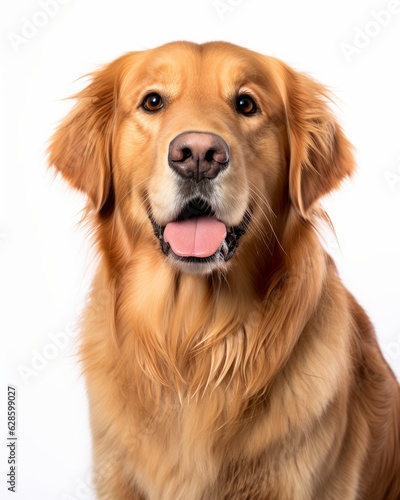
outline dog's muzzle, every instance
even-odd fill
[[[193,199],[183,209],[176,220],[172,221],[165,226],[161,226],[156,223],[150,213],[149,217],[152,223],[155,235],[159,239],[161,248],[165,255],[170,255],[178,260],[189,262],[225,262],[231,259],[237,249],[239,240],[246,231],[250,218],[250,212],[246,211],[241,223],[237,226],[228,227],[216,218],[211,206],[205,201],[201,199]]]
[[[193,196],[186,194],[188,201],[181,211],[176,219],[163,226],[158,225],[149,213],[156,237],[160,240],[161,248],[164,254],[182,262],[222,263],[231,259],[237,249],[239,240],[246,230],[250,217],[250,213],[245,213],[241,223],[237,226],[227,227],[225,223],[217,218],[213,209],[207,200],[219,175],[229,167],[230,161],[230,152],[228,144],[222,137],[214,133],[193,131],[187,131],[176,136],[170,143],[168,153],[168,165],[175,173],[180,186],[181,193],[191,191]]]

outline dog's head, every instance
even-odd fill
[[[349,144],[330,113],[325,89],[308,77],[294,71],[279,61],[227,43],[217,42],[200,45],[177,41],[152,50],[127,54],[93,75],[92,81],[78,96],[78,103],[55,133],[50,146],[50,162],[74,187],[86,193],[101,225],[115,218],[123,222],[128,243],[140,234],[158,252],[180,269],[190,272],[210,272],[216,269],[228,269],[246,246],[256,255],[263,254],[279,235],[282,222],[294,210],[300,219],[309,220],[320,197],[336,187],[344,177],[352,173],[353,162]]]

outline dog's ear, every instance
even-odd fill
[[[326,88],[307,76],[285,67],[285,106],[289,147],[289,194],[293,204],[302,217],[308,218],[311,212],[312,207],[319,198],[338,187],[342,180],[353,173],[355,167],[352,152],[352,147],[329,109],[329,94]]]
[[[97,211],[101,210],[108,198],[112,185],[112,152],[111,148],[114,123],[118,97],[118,82],[120,74],[120,60],[116,60],[99,71],[93,74],[91,82],[83,91],[73,97],[78,99],[75,106],[60,125],[52,137],[48,150],[49,156],[49,164],[55,168],[73,187],[87,194],[92,203],[92,207]]]

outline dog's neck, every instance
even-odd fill
[[[293,216],[287,223],[297,225],[297,232],[292,229],[287,233],[298,237],[289,241],[283,236],[280,245],[275,245],[270,261],[274,268],[275,282],[268,282],[268,270],[254,268],[254,273],[240,274],[253,266],[232,266],[232,272],[226,274],[200,275],[185,274],[173,267],[154,244],[154,252],[149,252],[147,244],[142,244],[143,234],[134,243],[126,241],[126,248],[119,248],[119,255],[114,248],[101,246],[102,257],[109,262],[100,269],[114,269],[114,274],[102,275],[101,279],[114,298],[109,301],[112,329],[117,365],[132,366],[132,380],[140,380],[144,398],[145,392],[153,394],[155,404],[167,393],[174,394],[181,399],[228,387],[241,392],[244,402],[257,398],[269,385],[286,363],[313,311],[312,306],[318,303],[326,268],[326,259],[313,228]],[[137,359],[133,364],[126,359],[133,351]],[[276,341],[280,336],[285,336],[286,343]],[[113,231],[121,230],[114,222]],[[315,259],[318,247],[320,258]],[[123,241],[120,234],[117,241]]]

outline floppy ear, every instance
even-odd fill
[[[50,165],[59,171],[62,175],[73,187],[86,193],[91,201],[95,210],[99,212],[108,199],[112,182],[112,169],[111,148],[114,117],[117,104],[117,98],[119,67],[119,59],[92,75],[92,81],[86,88],[74,97],[79,99],[77,103],[58,128],[52,138],[48,149]]]
[[[332,114],[328,106],[329,96],[327,89],[309,77],[286,67],[285,79],[286,95],[285,103],[289,141],[289,192],[291,200],[297,210],[303,218],[308,218],[314,203],[321,197],[337,187],[344,178],[352,174],[355,168],[352,148]]]

